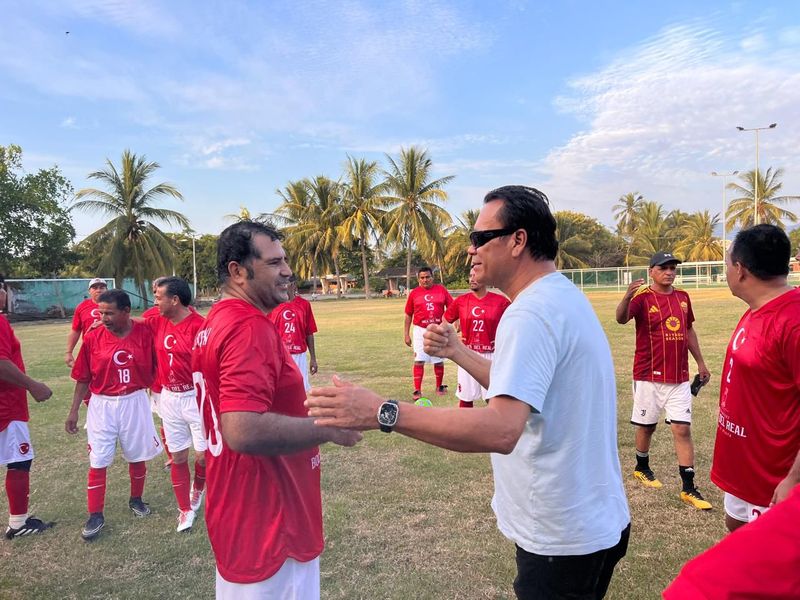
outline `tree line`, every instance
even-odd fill
[[[173,272],[191,281],[195,256],[199,290],[212,294],[216,288],[216,234],[196,234],[184,214],[160,206],[164,198],[184,199],[175,184],[151,182],[160,165],[125,149],[117,166],[109,159],[103,168],[87,175],[100,186],[76,191],[56,166],[30,174],[22,169],[22,149],[17,145],[0,146],[0,231],[4,232],[0,255],[0,272],[10,277],[87,277],[97,275],[134,278],[143,296],[147,280]],[[380,290],[382,282],[373,276],[383,267],[405,267],[406,286],[411,288],[414,266],[431,265],[443,282],[456,287],[466,287],[470,262],[466,250],[479,211],[470,209],[455,217],[446,210],[447,186],[456,176],[433,178],[434,164],[427,150],[413,146],[401,149],[397,156],[385,155],[385,163],[348,156],[337,179],[321,174],[289,182],[276,192],[279,203],[273,211],[253,214],[245,207],[225,220],[251,219],[271,223],[282,231],[291,263],[300,278],[317,280],[322,274],[353,275],[366,294]],[[686,261],[721,260],[720,213],[672,211],[634,191],[622,195],[611,207],[616,226],[611,230],[593,217],[571,210],[555,211],[559,251],[556,262],[561,269],[644,265],[655,251],[670,250]],[[786,207],[799,196],[782,195],[782,170],[770,168],[763,172],[748,171],[726,187],[735,192],[726,212],[726,227],[729,232],[754,223],[754,193],[757,176],[759,222],[786,226],[798,220]],[[107,223],[77,244],[72,219],[75,211],[101,215]],[[800,228],[790,232],[795,248],[800,240]]]

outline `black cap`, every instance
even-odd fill
[[[664,264],[674,263],[678,264],[683,262],[671,253],[667,252],[658,252],[651,257],[649,264],[650,268],[657,266],[666,265]]]

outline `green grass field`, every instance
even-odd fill
[[[322,556],[322,594],[325,599],[436,598],[444,599],[513,598],[514,548],[498,533],[489,503],[493,487],[488,455],[462,455],[434,448],[401,436],[370,432],[356,448],[323,447],[323,486],[326,550]],[[63,428],[73,387],[62,358],[68,323],[17,324],[29,373],[51,385],[55,395],[44,404],[31,403],[31,427],[36,456],[32,473],[31,510],[43,519],[58,521],[56,528],[39,537],[0,542],[0,598],[213,598],[214,562],[201,516],[189,535],[174,532],[176,510],[169,477],[158,458],[150,464],[145,497],[155,514],[140,520],[127,509],[128,485],[127,466],[119,455],[109,474],[105,528],[97,542],[86,544],[78,535],[86,518],[85,493],[87,465],[85,433],[69,437]],[[713,378],[694,404],[697,484],[715,508],[708,512],[698,512],[679,501],[680,482],[669,430],[660,425],[651,452],[651,465],[665,485],[658,491],[637,486],[630,477],[634,460],[630,381],[634,334],[633,325],[617,326],[612,315],[621,294],[600,292],[589,295],[609,337],[614,355],[619,394],[618,417],[620,455],[634,523],[628,555],[619,565],[607,598],[625,599],[656,598],[686,561],[724,536],[721,494],[708,480],[713,445],[720,372],[727,340],[745,306],[722,289],[692,291],[699,338]],[[318,302],[313,305],[320,331],[316,339],[320,369],[311,384],[326,384],[334,372],[393,398],[409,398],[411,390],[411,352],[402,342],[403,300],[350,300]],[[456,367],[448,362],[445,376],[451,390],[455,390]],[[438,406],[458,404],[452,395],[431,400]],[[432,395],[433,372],[427,369],[424,389]],[[6,518],[5,492],[0,499],[0,518]]]

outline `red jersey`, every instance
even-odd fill
[[[692,326],[694,319],[690,298],[686,292],[675,288],[671,294],[661,294],[654,291],[648,286],[642,286],[636,293],[630,303],[629,315],[635,319],[636,331],[636,346],[632,378],[636,381],[649,381],[675,384],[689,381],[688,354],[688,331]]]
[[[711,478],[718,487],[752,504],[767,506],[777,485],[787,474],[800,449],[800,290],[791,290],[772,300],[756,311],[747,310],[737,325],[727,349],[720,391],[720,407]]]
[[[452,323],[458,318],[460,325],[462,340],[469,348],[477,352],[484,353],[493,352],[497,327],[504,312],[510,304],[509,300],[503,296],[489,291],[481,298],[471,292],[456,298],[448,307],[444,314],[444,319]]]
[[[301,354],[307,352],[307,336],[317,332],[317,328],[310,303],[297,294],[292,301],[280,304],[270,312],[269,317],[278,330],[284,344],[291,354]]]
[[[158,305],[154,305],[142,312],[141,318],[146,320],[152,318],[161,316],[159,311]]]
[[[29,418],[27,398],[27,393],[25,389],[0,380],[0,431],[5,430],[11,421],[22,421],[27,422]],[[0,316],[0,359],[9,361],[18,367],[24,373],[25,368],[21,352],[21,346],[13,331],[5,317]]]
[[[73,315],[72,328],[73,331],[80,331],[84,336],[93,323],[101,320],[98,304],[94,302],[91,298],[87,298],[77,306]]]
[[[174,392],[183,392],[193,389],[193,381],[191,359],[195,335],[203,326],[205,319],[196,312],[190,311],[189,315],[178,324],[174,324],[168,319],[162,316],[152,317],[146,321],[153,333],[154,343],[156,354],[158,379],[160,386]]]
[[[307,417],[303,379],[271,320],[253,305],[238,299],[224,299],[213,306],[195,340],[192,362],[199,404],[207,440],[207,504],[205,511],[208,532],[220,575],[229,582],[250,584],[274,576],[288,557],[305,563],[319,556],[323,548],[319,449],[315,447],[290,454],[268,456],[237,453],[227,446],[221,415],[226,412],[277,413],[294,417]],[[232,523],[245,524],[232,530]]]
[[[663,597],[668,600],[708,600],[718,598],[776,600],[800,598],[800,542],[797,535],[797,525],[800,521],[800,486],[796,486],[786,500],[776,505],[753,522],[727,535],[719,544],[685,564],[679,575],[663,593]]]
[[[131,321],[132,328],[125,338],[118,338],[104,327],[99,327],[86,334],[70,376],[76,381],[88,382],[91,393],[113,396],[125,395],[150,386],[154,376],[156,367],[152,334],[149,327],[142,323]]]
[[[409,316],[413,316],[413,324],[420,327],[426,327],[430,324],[440,324],[446,308],[453,303],[453,299],[445,287],[439,284],[434,284],[431,288],[427,289],[421,286],[417,287],[409,293],[405,307],[405,314]]]

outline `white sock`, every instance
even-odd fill
[[[27,513],[20,515],[9,515],[9,527],[13,529],[18,529],[22,527],[25,523],[29,515]]]

